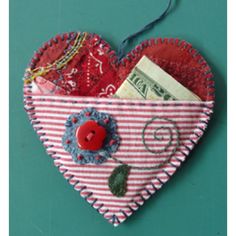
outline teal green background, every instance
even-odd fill
[[[91,0],[87,1],[77,0],[10,0],[10,7],[10,236],[54,236],[77,235],[81,236],[116,235],[139,236],[143,235],[180,236],[205,236],[226,235],[226,80],[226,0],[177,0],[173,9],[167,18],[148,33],[135,40],[135,44],[151,37],[177,37],[191,42],[203,55],[209,63],[215,75],[216,87],[216,104],[215,111],[206,134],[192,153],[190,158],[170,181],[137,212],[117,228],[107,223],[105,219],[100,215],[64,180],[47,155],[31,126],[23,109],[22,96],[22,79],[24,70],[33,53],[42,43],[58,33],[69,31],[82,31],[95,32],[101,35],[116,49],[124,37],[140,28],[160,14],[166,4],[166,0],[121,0],[117,1],[107,0]]]

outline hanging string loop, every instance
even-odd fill
[[[164,11],[163,12],[159,17],[155,19],[151,22],[138,31],[130,35],[123,40],[120,45],[118,49],[118,54],[117,54],[119,62],[125,55],[125,49],[132,40],[136,37],[151,29],[154,25],[158,23],[166,17],[171,7],[172,1],[173,0],[168,0],[168,4]]]

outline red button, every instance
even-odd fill
[[[90,121],[87,121],[82,125],[77,128],[76,133],[77,140],[79,148],[83,150],[87,150],[94,151],[101,149],[107,133],[105,128],[93,120],[88,120]]]

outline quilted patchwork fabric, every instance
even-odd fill
[[[75,32],[57,36],[42,46],[35,54],[29,65],[25,75],[24,96],[25,108],[28,114],[32,125],[49,154],[65,179],[100,213],[116,227],[141,206],[144,202],[167,182],[186,159],[205,131],[213,111],[214,97],[214,84],[210,68],[203,58],[189,43],[176,39],[152,39],[141,43],[124,58],[119,62],[116,54],[105,41],[95,34]],[[107,160],[98,164],[93,163],[79,164],[65,148],[62,138],[66,131],[68,118],[73,114],[79,114],[88,108],[93,108],[100,114],[106,114],[116,122],[117,130],[120,140],[118,149],[111,153]],[[180,83],[200,97],[203,100],[198,102],[174,101],[133,100],[111,98],[143,55],[148,57],[176,79]],[[121,196],[117,196],[112,193],[108,183],[113,170],[122,165],[130,166],[125,194]]]

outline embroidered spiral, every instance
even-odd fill
[[[178,128],[176,124],[173,120],[161,117],[154,116],[151,120],[147,121],[143,129],[142,134],[142,140],[146,150],[154,154],[156,154],[169,153],[168,157],[170,158],[176,151],[179,146],[179,133]]]

